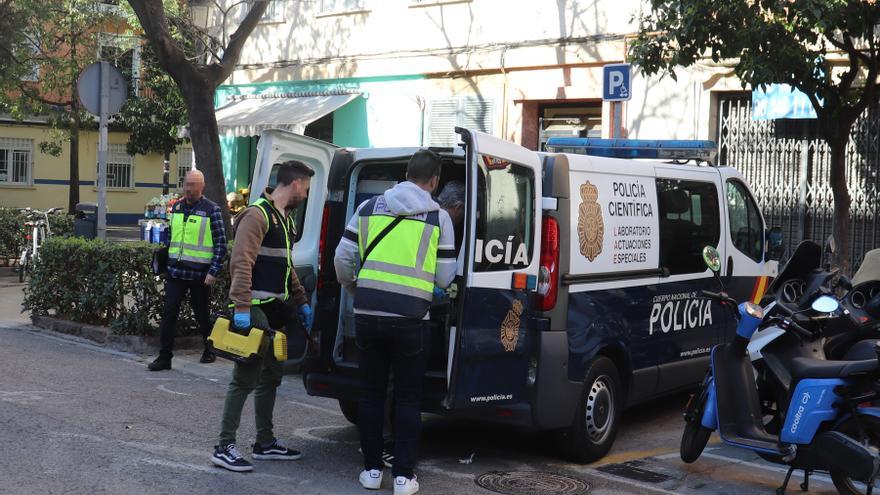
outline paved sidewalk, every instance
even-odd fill
[[[0,326],[14,326],[31,323],[28,315],[21,313],[21,306],[23,298],[23,291],[25,284],[18,283],[18,275],[15,268],[5,267],[0,267]]]

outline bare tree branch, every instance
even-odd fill
[[[268,8],[269,4],[269,0],[254,0],[253,4],[243,21],[239,25],[235,32],[231,36],[222,58],[220,62],[212,64],[206,68],[210,78],[217,85],[229,77],[240,57],[244,44],[251,33],[255,29],[261,18]]]

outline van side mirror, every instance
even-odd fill
[[[769,262],[769,260],[777,261],[781,259],[783,251],[783,233],[781,227],[772,227],[767,233],[767,244],[768,246],[766,258]]]
[[[703,259],[707,267],[713,272],[717,274],[721,270],[721,265],[720,256],[718,252],[713,246],[707,246],[703,248],[702,255]]]

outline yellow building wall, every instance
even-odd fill
[[[0,182],[0,207],[30,207],[43,210],[52,207],[67,208],[69,193],[69,165],[70,147],[68,142],[63,143],[61,154],[57,157],[39,151],[39,142],[51,140],[49,131],[45,126],[0,124],[0,138],[19,138],[33,140],[31,181],[30,185],[11,185]],[[136,155],[132,157],[133,188],[127,189],[107,188],[108,223],[136,223],[137,219],[143,216],[145,204],[162,193],[163,158],[158,154]],[[98,151],[98,133],[94,131],[81,131],[79,147],[80,202],[97,202],[96,174]],[[170,192],[177,192],[178,157],[175,153],[170,159]],[[125,145],[129,137],[128,133],[112,132],[108,136],[109,144]]]

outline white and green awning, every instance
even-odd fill
[[[276,93],[255,95],[235,96],[230,102],[215,111],[220,135],[238,137],[255,136],[267,129],[280,129],[303,135],[307,125],[336,110],[359,96],[360,92],[333,91],[335,92],[326,92]]]

